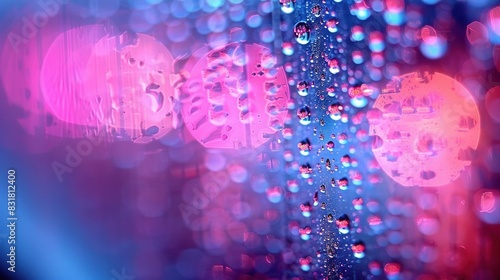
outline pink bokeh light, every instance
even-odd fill
[[[182,87],[181,100],[183,104],[182,115],[187,128],[202,145],[212,148],[227,148],[256,147],[264,143],[283,127],[287,111],[287,104],[290,95],[285,73],[282,67],[277,67],[275,59],[267,48],[257,45],[233,43],[210,51],[203,49],[194,54],[185,69],[192,74]]]

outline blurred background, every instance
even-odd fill
[[[1,1],[0,6],[1,60],[4,66],[0,71],[1,169],[8,184],[8,170],[15,170],[16,198],[16,273],[9,272],[8,226],[0,231],[3,279],[70,280],[116,279],[497,279],[500,272],[500,227],[499,190],[500,154],[500,2],[493,0],[336,0],[332,1],[278,0],[267,1],[219,0],[75,0]],[[8,224],[7,184],[1,193],[3,220]]]

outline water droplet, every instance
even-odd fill
[[[311,215],[312,207],[310,203],[308,202],[305,203],[300,205],[300,208],[302,212],[302,215],[305,217],[310,217]]]
[[[332,74],[336,74],[340,72],[340,67],[337,59],[332,59],[328,61],[329,70]]]
[[[309,271],[311,267],[312,259],[311,257],[306,257],[308,258],[300,258],[299,261],[300,266],[303,271]]]
[[[331,118],[332,119],[336,121],[342,119],[343,107],[340,103],[333,103],[335,104],[331,104],[328,108],[328,112]]]
[[[311,143],[310,143],[309,139],[302,140],[304,141],[299,142],[298,147],[301,154],[305,156],[309,155],[309,154],[312,149]]]
[[[330,212],[327,216],[327,222],[332,223],[334,222],[334,218],[332,214]]]
[[[334,148],[334,146],[335,146],[333,141],[329,141],[326,145],[328,151],[332,152]]]
[[[361,198],[355,198],[352,202],[353,205],[355,210],[359,210],[358,211],[362,210],[363,206],[363,199]]]
[[[341,216],[336,220],[336,224],[338,228],[340,233],[346,234],[349,232],[350,228],[350,221],[349,217],[345,214]]]
[[[348,186],[348,179],[344,177],[345,178],[343,178],[339,180],[338,179],[338,183],[339,189],[343,190],[347,190]]]
[[[345,155],[340,159],[342,160],[340,160],[343,166],[346,167],[350,167],[351,163],[351,159],[349,155]]]
[[[353,252],[355,257],[358,258],[363,258],[365,255],[365,249],[366,249],[365,245],[362,241],[358,241],[354,243],[351,248]]]
[[[343,133],[339,135],[338,139],[339,143],[345,145],[343,144],[347,144],[348,137],[347,134]]]
[[[302,81],[297,84],[298,94],[301,96],[307,96],[308,94],[309,89],[309,85],[306,81]]]
[[[303,179],[311,178],[310,177],[313,171],[312,167],[307,163],[308,164],[301,165],[299,169],[299,171]]]
[[[286,13],[284,14],[289,14],[293,12],[295,9],[295,0],[280,0],[281,8],[282,12]]]
[[[310,238],[311,232],[312,234],[312,229],[308,226],[304,227],[306,228],[300,229],[299,228],[299,233],[302,240],[309,240]]]
[[[327,19],[326,26],[329,32],[334,33],[338,31],[338,23],[337,19],[333,18],[332,18],[328,20]]]
[[[335,257],[334,250],[331,248],[330,247],[327,251],[327,253],[330,258],[334,258]]]
[[[307,125],[311,123],[311,112],[308,106],[304,106],[297,111],[297,115],[300,121],[299,122],[304,125]]]
[[[304,21],[299,21],[301,22],[296,23],[294,27],[294,34],[296,39],[298,43],[304,45],[310,42],[311,38],[311,32],[310,28],[306,22]]]
[[[314,196],[313,197],[313,206],[318,206],[319,202],[318,199],[319,201],[319,197],[318,192],[315,192]]]
[[[315,17],[319,17],[321,13],[321,7],[319,5],[315,5],[311,10],[311,12]]]

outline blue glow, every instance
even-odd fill
[[[354,257],[359,258],[360,259],[365,257],[365,253],[363,252],[359,252],[361,253],[354,253]]]
[[[206,0],[206,3],[210,6],[214,8],[218,8],[225,4],[225,0]]]
[[[369,17],[371,16],[371,12],[367,9],[360,9],[354,12],[354,13],[359,20],[365,20]]]
[[[353,55],[353,61],[355,64],[359,64],[358,65],[363,63],[363,61],[364,61],[362,56],[355,55],[354,57]]]
[[[227,22],[226,17],[220,14],[214,14],[210,16],[208,20],[208,25],[209,29],[213,32],[220,32],[224,31],[227,27]]]
[[[257,180],[253,182],[252,183],[252,189],[257,193],[264,193],[267,189],[269,186],[269,185],[266,180]]]
[[[472,6],[480,8],[482,8],[494,3],[494,1],[490,0],[468,0],[467,3]]]
[[[348,234],[350,230],[348,230],[350,229],[346,227],[344,228],[339,228],[339,232],[343,234]]]
[[[386,11],[384,14],[384,20],[385,20],[387,24],[392,25],[398,25],[396,26],[402,25],[405,21],[405,14],[403,11],[396,13],[394,13]]]
[[[283,54],[288,55],[286,56],[290,56],[293,55],[294,51],[294,48],[292,47],[286,47],[282,49]]]
[[[357,108],[361,108],[365,107],[368,103],[368,99],[367,98],[363,96],[358,96],[360,97],[351,98],[351,102],[350,100],[351,105]]]
[[[385,43],[382,41],[378,41],[374,42],[370,42],[369,47],[371,51],[376,52],[380,52],[384,50],[385,48]]]
[[[131,7],[135,10],[143,10],[147,9],[151,7],[151,4],[144,0],[130,0],[128,1]]]
[[[289,191],[293,193],[297,193],[299,190],[299,186],[296,184],[292,184],[294,185],[289,185],[288,188]]]
[[[424,42],[420,45],[420,50],[422,54],[426,57],[430,59],[436,59],[440,58],[446,53],[447,49],[447,43],[443,39],[437,38],[436,42],[432,44],[428,44]]]
[[[351,39],[354,41],[362,41],[365,37],[365,35],[361,32],[354,32],[353,34],[352,32]]]
[[[236,22],[241,21],[245,18],[245,11],[244,7],[243,7],[239,5],[235,6],[232,6],[229,10],[229,17],[232,21]]]
[[[256,28],[260,26],[262,23],[262,17],[260,15],[256,14],[255,14],[248,17],[247,18],[246,22],[248,26],[252,28]]]
[[[171,7],[171,13],[174,17],[179,18],[186,18],[189,14],[187,10],[185,9],[184,8],[182,2],[179,2],[175,1],[177,2],[172,2]]]
[[[490,28],[489,36],[488,36],[491,43],[494,44],[500,44],[500,34],[498,34],[495,32],[493,32]]]
[[[388,234],[388,239],[390,243],[395,245],[400,244],[403,242],[404,238],[401,232],[397,231],[393,231]]]
[[[272,42],[275,38],[274,31],[271,29],[266,29],[262,31],[261,30],[260,36],[260,40],[261,38],[262,42],[268,43]]]
[[[190,12],[190,13],[199,11],[201,8],[201,4],[199,0],[185,0],[182,2],[184,7],[186,10],[186,11]]]
[[[199,17],[196,22],[195,25],[197,31],[201,34],[207,34],[211,32],[206,19],[202,17]]]
[[[437,3],[441,1],[439,0],[422,0],[423,3],[431,5],[437,4]]]

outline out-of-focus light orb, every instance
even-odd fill
[[[443,38],[437,34],[436,30],[431,26],[426,25],[421,29],[420,34],[421,39],[420,48],[421,53],[426,57],[430,59],[438,59],[442,57],[446,53],[447,49],[447,41]]]
[[[361,0],[363,1],[358,1],[357,3],[353,4],[350,10],[351,14],[356,16],[359,20],[365,20],[371,16],[371,12],[365,1]]]
[[[242,5],[234,5],[229,8],[229,17],[233,22],[237,22],[242,21],[245,17],[246,10],[245,9]],[[199,20],[201,18],[200,16]]]
[[[287,106],[290,95],[286,77],[283,67],[277,67],[275,58],[268,49],[260,45],[233,43],[210,50],[205,48],[195,53],[184,68],[191,73],[181,88],[182,94],[181,101],[184,105],[182,109],[182,115],[187,128],[197,141],[208,148],[223,148],[238,149],[244,147],[257,147],[268,141],[276,132],[283,128],[287,113]]]
[[[497,190],[493,190],[481,189],[475,193],[473,199],[476,217],[477,215],[481,221],[490,224],[500,224],[500,194]]]
[[[6,144],[12,144],[14,150],[21,146],[24,152],[41,152],[51,148],[63,138],[78,138],[86,136],[98,139],[93,135],[105,136],[100,134],[101,130],[91,123],[84,123],[68,122],[72,114],[85,115],[90,116],[90,107],[83,94],[79,96],[76,92],[82,89],[85,82],[83,78],[87,62],[92,52],[95,42],[107,34],[104,25],[89,25],[67,30],[61,33],[51,32],[57,30],[57,21],[49,21],[36,29],[27,28],[26,33],[28,37],[17,38],[22,26],[26,26],[23,21],[19,21],[19,25],[13,25],[10,33],[2,48],[1,58],[5,69],[11,69],[0,73],[2,86],[9,108],[9,117],[4,118],[3,122],[16,120],[30,136],[31,140],[19,145],[19,139],[13,130],[11,137],[6,138]],[[69,101],[65,106],[56,107],[46,103],[48,94],[52,101],[60,100],[60,104]],[[62,111],[66,115],[66,120],[60,117]],[[37,32],[45,35],[36,39]],[[82,102],[76,105],[77,100]],[[52,89],[49,93],[48,88]]]
[[[487,17],[488,21],[488,25],[495,36],[490,36],[492,37],[496,37],[500,39],[500,6],[498,6],[493,8],[488,12]],[[498,40],[495,40],[496,43],[499,43]]]
[[[282,45],[282,51],[284,55],[290,56],[294,54],[294,51],[293,44],[289,42],[283,42]]]
[[[74,122],[86,123],[91,122],[112,127],[116,130],[116,138],[129,139],[138,143],[146,143],[165,135],[178,125],[179,121],[174,110],[174,88],[169,84],[168,76],[171,72],[173,59],[165,46],[151,36],[126,32],[116,37],[106,36],[95,44],[92,55],[88,62],[85,75],[86,79],[84,91],[67,92],[70,103],[72,98],[78,98],[87,103],[92,110],[86,114],[80,115]],[[61,108],[65,106],[61,101],[59,96],[50,96],[50,87],[47,91],[47,95],[51,97],[50,101],[55,108]],[[61,113],[61,118],[67,118],[67,114]],[[72,112],[71,116],[75,118],[76,114]]]
[[[392,25],[397,26],[402,25],[405,21],[406,16],[404,12],[404,11],[395,12],[385,11],[383,17],[385,18],[384,19],[388,25]]]
[[[422,0],[422,2],[429,5],[433,5],[438,3],[442,0]]]
[[[375,261],[373,261],[369,263],[368,266],[370,273],[375,276],[381,275],[382,271],[382,267],[381,264]]]
[[[487,6],[493,3],[495,3],[496,0],[466,0],[468,4],[474,7],[482,8]]]
[[[353,26],[351,29],[351,40],[354,41],[362,41],[365,37],[364,33],[363,32],[363,27],[362,27],[358,25],[357,26]]]
[[[283,197],[283,192],[281,188],[277,186],[269,188],[267,191],[266,190],[268,200],[273,203],[280,203]]]
[[[384,36],[381,32],[377,31],[374,31],[370,33],[369,38],[369,47],[372,52],[381,52],[385,49]]]
[[[231,180],[237,183],[241,183],[245,182],[248,178],[248,170],[242,165],[238,163],[232,163],[234,164],[229,164],[226,169],[230,176]]]
[[[213,171],[219,171],[223,169],[225,167],[226,163],[226,159],[223,154],[219,153],[215,151],[208,151],[206,155],[205,153],[204,159],[205,167],[210,170]]]
[[[169,24],[166,30],[166,34],[169,39],[174,42],[182,42],[188,38],[190,34],[190,30],[191,26],[190,26],[189,22],[182,20],[173,20],[169,21]],[[207,24],[208,28],[209,32],[210,32],[211,24]]]
[[[485,104],[486,110],[491,118],[492,119],[497,123],[500,123],[500,87],[496,85],[496,87],[490,89],[487,93],[485,99]]]
[[[395,279],[399,279],[400,274],[401,270],[401,265],[397,263],[387,263],[384,267],[384,271],[388,279],[392,280]]]
[[[500,6],[497,6],[489,11],[487,15],[487,24],[489,32],[489,39],[491,43],[496,44],[500,44]]]
[[[214,8],[218,8],[225,4],[225,0],[206,0],[206,3],[210,6]]]
[[[418,228],[421,233],[425,235],[432,235],[436,234],[439,230],[440,226],[440,224],[439,220],[431,216],[426,215],[422,215],[422,216],[417,217],[416,221],[417,225]]]
[[[458,178],[464,168],[471,164],[470,154],[478,145],[480,133],[480,117],[478,109],[473,98],[466,88],[457,81],[446,75],[438,73],[416,72],[393,79],[378,97],[374,105],[374,109],[367,115],[370,125],[370,134],[375,136],[379,143],[371,148],[382,169],[394,180],[403,186],[439,186],[448,184]]]
[[[263,20],[261,15],[260,15],[256,12],[251,12],[247,15],[246,20],[246,22],[248,26],[252,28],[256,28],[260,26],[261,25]]]
[[[472,46],[480,46],[489,45],[488,32],[487,28],[480,22],[478,21],[474,21],[467,26],[466,32],[466,36],[469,42]]]
[[[355,64],[359,64],[358,65],[363,63],[364,61],[363,57],[363,53],[361,51],[357,50],[355,51],[353,51],[352,55],[352,59]]]

